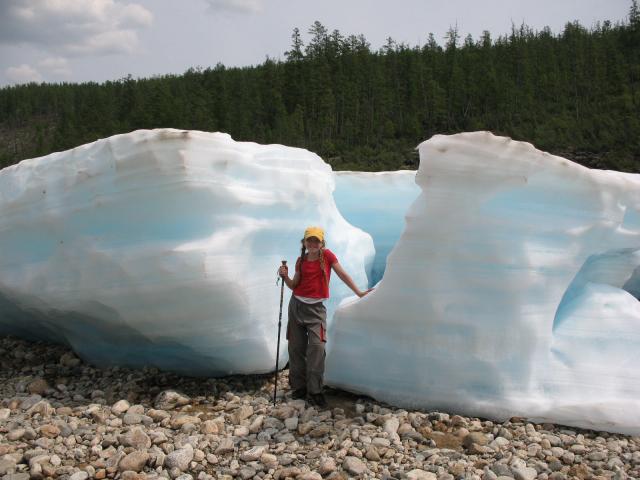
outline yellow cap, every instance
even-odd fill
[[[310,237],[314,237],[318,238],[321,242],[324,240],[324,233],[323,229],[319,227],[311,226],[306,229],[304,233],[304,238],[305,240]]]

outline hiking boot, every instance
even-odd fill
[[[320,393],[316,394],[310,394],[308,397],[308,401],[311,405],[316,406],[320,408],[327,408],[328,404],[324,394]]]
[[[301,388],[301,389],[294,390],[291,396],[292,399],[305,399],[307,395],[307,391],[305,388]]]

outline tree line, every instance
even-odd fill
[[[606,20],[587,29],[577,22],[567,23],[562,32],[553,34],[548,27],[536,32],[524,24],[495,39],[486,30],[480,38],[462,37],[456,28],[450,28],[441,46],[430,33],[424,45],[412,47],[389,38],[383,47],[375,51],[363,35],[345,35],[316,22],[309,28],[306,44],[298,28],[292,32],[290,49],[282,60],[266,59],[261,65],[232,69],[219,64],[211,68],[192,68],[183,74],[137,79],[131,77],[98,83],[30,84],[0,88],[0,166],[7,166],[26,158],[43,155],[132,130],[164,127],[228,132],[234,139],[303,147],[318,153],[336,169],[385,170],[417,167],[416,145],[434,134],[484,130],[533,143],[537,148],[570,158],[591,167],[640,172],[640,15],[636,0],[632,1],[628,20],[614,24]]]

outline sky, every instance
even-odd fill
[[[441,45],[447,30],[456,26],[463,39],[468,33],[477,40],[485,29],[495,38],[524,23],[537,31],[548,25],[554,33],[560,33],[567,22],[578,21],[588,29],[599,21],[626,21],[632,0],[280,0],[0,0],[0,87],[31,82],[76,82],[116,80],[131,75],[136,78],[168,74],[180,74],[193,67],[213,67],[219,62],[227,66],[248,66],[262,63],[266,58],[283,59],[291,44],[291,35],[295,27],[299,28],[305,43],[309,38],[308,29],[317,19],[330,31],[337,29],[344,35],[363,34],[374,49],[381,48],[389,37],[412,46],[425,44],[430,32]]]

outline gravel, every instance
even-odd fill
[[[533,424],[522,418],[496,422],[444,412],[409,411],[328,388],[329,409],[319,410],[289,396],[287,370],[279,374],[278,403],[273,407],[273,376],[235,376],[213,379],[183,377],[154,369],[96,368],[85,363],[64,347],[0,336],[0,480],[20,480],[55,478],[76,480],[113,478],[126,480],[157,479],[194,479],[315,480],[326,479],[529,480],[622,479],[640,478],[640,438],[548,424]]]

